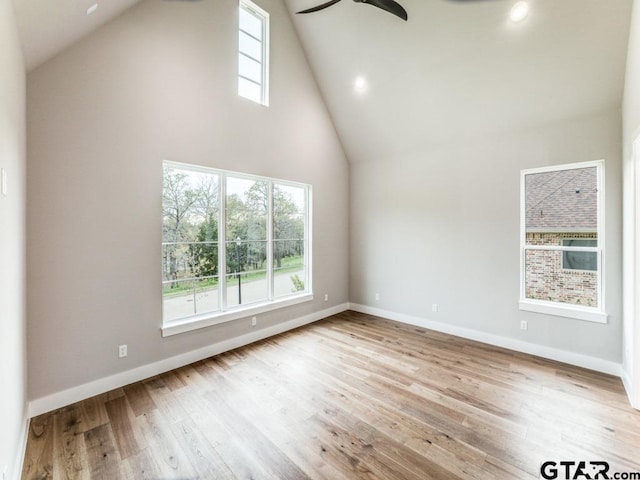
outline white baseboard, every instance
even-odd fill
[[[488,344],[561,362],[620,377],[622,376],[622,365],[615,362],[567,351],[492,334],[476,330],[435,321],[409,315],[358,304],[350,303],[349,308],[355,311],[373,315],[429,329]]]
[[[621,378],[631,405],[634,408],[640,410],[640,392],[634,391],[632,378],[629,371],[627,371],[623,366],[622,370],[622,374]]]
[[[631,379],[627,370],[623,366],[622,370],[621,377],[623,384],[631,405],[635,408],[638,408],[638,406],[634,405],[633,399],[634,399]]]
[[[345,303],[278,324],[273,326],[258,330],[211,345],[106,377],[29,401],[28,414],[30,418],[94,396],[189,364],[287,331],[322,319],[347,310],[349,305]]]
[[[22,424],[22,430],[18,439],[16,457],[13,464],[7,473],[8,475],[7,480],[13,479],[18,480],[21,478],[26,450],[30,420],[28,416],[25,415]],[[24,413],[26,413],[29,405],[25,405]]]

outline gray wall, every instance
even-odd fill
[[[637,196],[640,189],[640,182],[638,182],[638,165],[634,163],[632,147],[634,140],[640,136],[640,2],[634,1],[628,49],[623,106],[623,115],[624,207],[624,256],[624,313],[625,311],[623,366],[627,388],[631,389],[634,405],[640,409],[640,310],[638,289],[640,280],[637,276],[640,257],[637,234],[639,226]]]
[[[314,301],[258,316],[258,329],[348,302],[348,164],[281,0],[257,0],[271,15],[271,44],[270,107],[266,108],[236,96],[237,1],[173,2],[146,0],[28,75],[28,219],[29,397],[33,399],[250,332],[248,319],[161,339],[161,164],[166,159],[313,184]],[[117,345],[128,343],[129,357],[117,359]]]
[[[620,110],[616,109],[591,116],[536,128],[489,136],[480,141],[461,142],[431,149],[428,145],[403,157],[351,165],[351,188],[350,293],[352,302],[393,312],[408,315],[616,362],[621,362],[621,136]],[[519,235],[520,169],[598,159],[605,159],[606,195],[606,309],[610,316],[607,325],[519,311]],[[520,320],[528,320],[529,331],[520,331]],[[439,313],[431,312],[433,303],[439,304]],[[380,293],[380,301],[375,301],[375,293]]]
[[[0,167],[7,171],[7,196],[0,196],[0,384],[1,392],[0,397],[0,478],[7,467],[8,474],[17,477],[17,462],[22,446],[26,415],[26,352],[25,335],[26,323],[25,300],[25,178],[25,78],[23,62],[11,1],[0,1],[0,63],[2,70],[0,77]]]
[[[623,128],[625,153],[638,132],[640,128],[640,2],[634,0],[633,9],[630,26],[630,31],[627,55],[627,65],[625,79],[625,86],[623,102]]]

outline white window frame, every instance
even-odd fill
[[[219,280],[218,288],[221,310],[164,322],[164,298],[162,299],[163,313],[162,336],[165,337],[248,317],[313,300],[312,265],[312,185],[269,177],[259,176],[164,160],[163,167],[167,167],[215,175],[219,178],[218,238]],[[267,220],[267,300],[244,305],[226,307],[226,291],[225,286],[227,281],[226,264],[226,220],[225,216],[226,206],[226,177],[240,178],[255,181],[267,181],[269,194]],[[273,184],[301,188],[305,189],[305,218],[304,239],[305,291],[278,297],[274,296],[273,281]]]
[[[605,215],[604,160],[592,161],[521,170],[520,187],[520,293],[519,306],[520,310],[571,318],[599,323],[607,323],[608,316],[605,310],[605,290],[604,286],[605,270],[605,261],[604,257],[605,247]],[[526,245],[526,200],[525,181],[526,175],[558,171],[589,168],[596,167],[597,171],[597,247],[581,247],[538,245]],[[526,250],[551,251],[576,251],[595,252],[597,256],[597,289],[598,307],[593,307],[567,304],[558,302],[526,298]]]
[[[269,42],[270,36],[269,23],[269,13],[254,3],[249,0],[239,0],[239,15],[242,9],[262,22],[262,33],[263,37],[260,39],[241,29],[239,20],[238,22],[238,38],[241,32],[261,42],[262,49],[261,74],[261,82],[260,86],[261,90],[260,100],[256,102],[264,106],[269,106]],[[239,84],[242,79],[255,84],[254,80],[245,77],[240,74],[240,57],[245,56],[257,62],[255,58],[241,51],[238,39],[238,94],[244,98],[254,101],[256,99],[243,95],[240,91]]]

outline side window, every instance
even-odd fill
[[[603,161],[599,161],[521,171],[521,288],[520,309],[601,322],[607,321],[603,306],[603,261],[604,229],[602,223],[603,201]]]

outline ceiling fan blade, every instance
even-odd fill
[[[406,11],[400,4],[393,0],[355,0],[355,1],[369,4],[375,6],[388,12],[406,21],[408,20],[408,15]]]
[[[342,0],[330,0],[330,1],[320,5],[301,11],[297,12],[299,14],[303,14],[315,12],[324,9],[333,5],[337,3]]]

